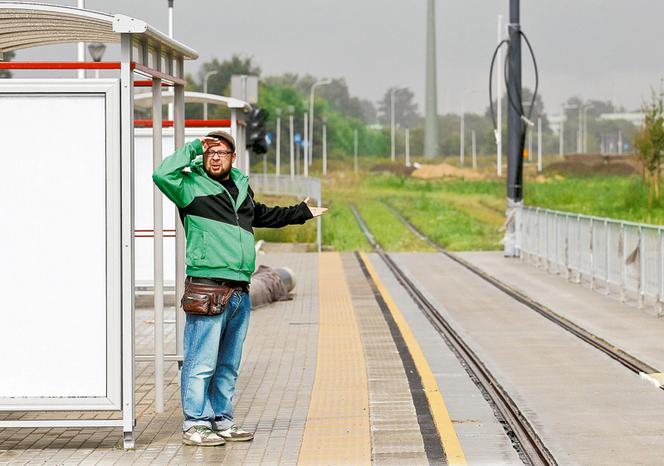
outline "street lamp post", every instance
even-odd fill
[[[293,114],[294,112],[294,106],[288,106],[289,118],[289,125],[290,147],[290,172],[291,180],[293,180],[295,175],[294,142],[294,126],[293,128],[294,120]]]
[[[462,92],[461,107],[460,130],[460,165],[463,166],[465,161],[465,98],[466,94],[480,92],[477,90],[471,90],[467,89]]]
[[[276,132],[275,138],[276,150],[276,175],[279,176],[280,174],[280,166],[281,132],[281,114],[282,112],[280,108],[275,109],[276,119],[276,128],[275,132]]]
[[[304,135],[303,144],[304,148],[303,155],[303,174],[306,178],[308,175],[308,169],[309,165],[308,161],[310,144],[308,132],[308,114],[304,112]]]
[[[88,49],[90,54],[94,62],[99,63],[101,60],[105,51],[106,47],[105,43],[96,42],[94,43],[88,43]],[[95,73],[95,78],[99,80],[100,74],[100,70],[96,68]]]
[[[314,96],[315,90],[318,86],[325,85],[330,83],[329,79],[324,78],[315,82],[312,86],[310,91],[309,108],[309,143],[307,148],[304,152],[308,155],[304,158],[308,161],[309,166],[311,164],[313,156],[313,144],[314,114]]]
[[[395,87],[390,90],[390,102],[391,124],[391,161],[395,162],[396,158],[396,146],[395,113],[395,107],[394,94],[399,91],[405,88]]]
[[[411,164],[410,159],[410,133],[409,128],[405,128],[405,166],[410,167]]]
[[[357,174],[359,169],[358,164],[358,158],[359,142],[358,131],[359,130],[355,129],[354,134],[354,173]]]
[[[218,70],[214,70],[206,73],[204,79],[204,93],[207,94],[208,92],[208,81],[209,77],[215,74],[218,74],[219,72]],[[208,119],[208,105],[207,101],[205,102],[204,103],[204,112],[203,119],[206,120]]]
[[[583,128],[582,133],[583,137],[582,142],[582,151],[583,153],[587,153],[587,110],[594,108],[593,104],[588,104],[583,106]]]
[[[566,118],[566,114],[565,110],[570,110],[578,108],[576,105],[567,105],[563,102],[561,105],[561,118],[559,136],[559,156],[561,159],[564,158],[564,129]]]
[[[327,133],[326,129],[327,125],[327,118],[323,116],[322,120],[323,126],[322,142],[323,158],[323,175],[327,175]]]

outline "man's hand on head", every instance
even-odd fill
[[[306,204],[314,218],[322,215],[329,209],[327,208],[317,207],[313,207],[308,205],[309,197],[307,197],[304,201],[305,205]]]
[[[211,147],[221,144],[220,140],[216,138],[212,137],[205,136],[200,139],[201,143],[203,147],[203,151],[206,152]]]

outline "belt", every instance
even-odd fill
[[[186,277],[189,278],[191,283],[195,284],[213,286],[226,286],[238,291],[249,292],[249,283],[243,282],[229,281],[222,279],[209,278],[197,277]]]

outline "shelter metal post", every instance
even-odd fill
[[[175,283],[176,333],[177,337],[176,344],[176,352],[182,361],[183,351],[183,338],[184,330],[183,313],[180,308],[179,299],[182,295],[184,291],[185,267],[185,239],[184,230],[176,208],[175,214],[176,232],[176,274]],[[185,113],[184,86],[180,84],[175,84],[174,89],[174,148],[180,148],[184,143],[184,136],[185,128],[184,123]],[[184,78],[184,63],[182,58],[178,58],[176,65],[176,77]]]
[[[124,448],[134,448],[133,430],[135,421],[134,392],[134,363],[133,359],[134,349],[134,253],[133,186],[134,113],[133,108],[133,76],[131,65],[133,52],[132,43],[132,33],[121,33],[121,40],[121,183],[121,232],[122,252],[121,256],[122,310],[122,395]]]
[[[231,112],[231,134],[236,141],[236,153],[237,151],[237,143],[239,139],[238,137],[237,126],[238,128],[237,121],[237,109],[232,107]]]
[[[154,343],[155,359],[154,363],[155,377],[155,411],[161,414],[164,410],[164,310],[163,243],[163,218],[162,195],[157,186],[153,184],[153,226],[154,236],[153,240],[154,260]],[[153,127],[152,136],[153,158],[153,170],[162,162],[162,101],[161,78],[154,77],[152,81],[152,111]],[[161,72],[161,54],[159,49],[154,49],[153,54],[153,68]]]

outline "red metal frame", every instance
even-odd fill
[[[0,61],[0,69],[14,69],[37,70],[60,69],[120,69],[122,63],[118,62],[22,62]],[[132,68],[133,70],[136,64],[132,63]]]
[[[200,119],[185,119],[185,127],[231,127],[231,119],[210,119],[206,120]],[[153,125],[153,119],[137,119],[133,121],[135,127],[151,128]],[[162,120],[162,127],[173,127],[173,121],[171,120]]]
[[[60,70],[65,69],[69,70],[80,69],[121,69],[121,62],[22,62],[0,61],[0,69],[47,70]],[[185,86],[187,81],[153,69],[141,64],[131,61],[130,66],[132,70],[145,76],[159,78],[172,84]]]
[[[137,87],[152,87],[152,80],[134,80],[134,86]],[[162,82],[162,87],[173,87],[173,84],[170,83]]]

